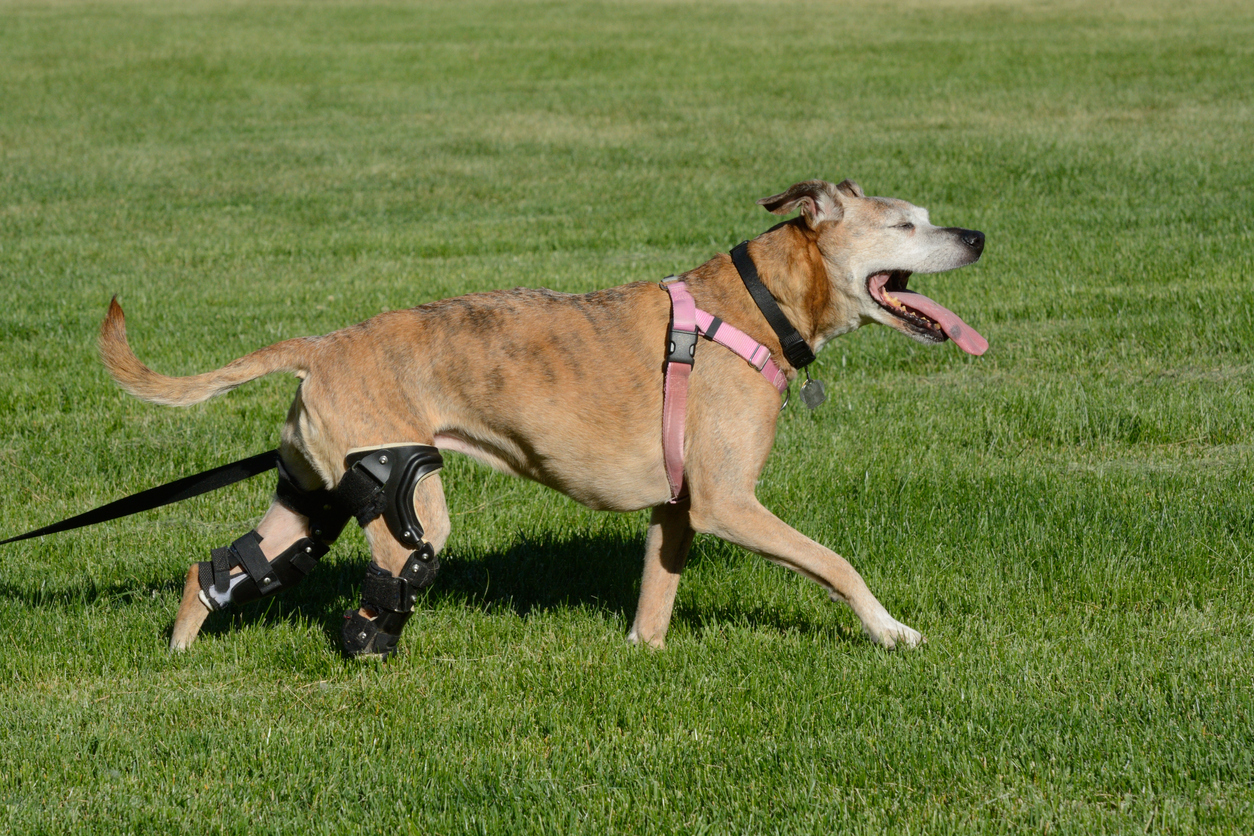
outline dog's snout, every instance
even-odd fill
[[[978,231],[962,229],[958,231],[962,242],[976,252],[979,253],[984,249],[985,237],[983,233]]]

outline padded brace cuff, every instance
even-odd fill
[[[373,562],[369,565],[362,589],[361,604],[372,609],[401,613],[411,613],[420,590],[432,585],[439,569],[439,563],[430,544],[424,544],[425,548],[410,555],[398,576],[394,577]]]
[[[307,518],[314,538],[328,544],[333,543],[341,533],[350,516],[340,505],[336,493],[325,489],[306,491],[296,485],[280,457],[278,465],[278,481],[276,487],[276,499],[285,507]]]

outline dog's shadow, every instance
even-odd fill
[[[643,551],[643,538],[596,536],[586,538],[521,540],[503,551],[483,554],[440,554],[441,567],[434,584],[420,596],[417,609],[451,606],[490,612],[506,610],[522,618],[557,608],[582,607],[624,620],[634,615]],[[239,606],[232,612],[211,615],[202,629],[202,635],[221,635],[249,624],[270,624],[297,617],[323,626],[332,643],[338,644],[344,610],[358,607],[360,586],[371,558],[362,548],[327,559],[300,586],[281,595]]]
[[[626,624],[634,617],[639,589],[644,537],[600,536],[522,540],[499,552],[441,555],[441,569],[435,582],[418,601],[418,609],[450,606],[487,612],[511,612],[521,619],[560,608],[580,608],[605,614]],[[338,646],[344,610],[356,608],[370,555],[359,547],[330,556],[299,586],[279,594],[210,615],[200,633],[206,636],[227,635],[247,625],[277,625],[295,620],[321,626],[332,646]],[[101,600],[122,600],[181,595],[182,579],[174,578],[153,584],[137,580],[103,585],[87,579],[69,587],[32,590],[0,583],[0,598],[20,600],[26,609],[89,606]],[[827,633],[832,626],[759,605],[749,594],[744,600],[716,605],[677,605],[672,621],[696,631],[732,624],[773,632]],[[699,543],[694,546],[689,565],[693,569],[705,560]]]
[[[503,551],[483,554],[442,553],[440,574],[416,605],[418,609],[450,606],[486,612],[508,612],[522,619],[561,608],[581,608],[617,619],[625,626],[634,618],[640,583],[644,538],[599,535],[587,537],[523,539]],[[243,605],[234,612],[211,615],[201,633],[221,635],[246,624],[268,624],[299,617],[323,626],[331,645],[338,646],[344,610],[357,608],[360,585],[370,557],[361,549],[323,565],[292,593]],[[857,632],[834,627],[828,619],[813,620],[795,611],[785,611],[765,605],[748,593],[742,599],[713,604],[677,603],[672,621],[696,632],[734,625],[771,633],[823,634],[840,641],[856,638]],[[708,559],[698,541],[690,554],[689,567],[693,570]]]

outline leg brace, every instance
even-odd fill
[[[211,561],[198,563],[201,601],[211,610],[221,609],[235,603],[243,603],[264,597],[299,583],[327,552],[346,524],[349,514],[339,508],[335,495],[328,490],[302,491],[291,479],[280,459],[276,497],[284,506],[308,518],[313,536],[299,539],[273,560],[268,560],[259,547],[262,539],[255,529],[240,537],[227,547],[211,550]],[[231,574],[234,567],[242,567],[243,573]]]
[[[394,538],[413,551],[396,578],[372,561],[362,586],[361,607],[377,613],[372,619],[355,610],[346,612],[341,634],[342,651],[349,657],[372,654],[387,657],[394,653],[402,630],[412,613],[419,591],[434,582],[440,566],[433,547],[423,539],[425,533],[414,507],[414,492],[419,481],[442,468],[443,460],[435,446],[409,445],[375,449],[351,454],[347,460],[349,468],[336,489],[336,497],[344,508],[354,515],[363,527],[382,514]]]

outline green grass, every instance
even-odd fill
[[[817,413],[789,406],[758,494],[787,521],[850,558],[894,615],[929,635],[918,652],[882,653],[817,586],[714,539],[697,538],[664,653],[628,647],[646,516],[594,514],[544,490],[451,458],[445,477],[454,523],[443,572],[388,666],[342,662],[333,638],[369,560],[360,534],[350,530],[302,588],[212,619],[191,653],[165,650],[186,566],[255,525],[271,488],[269,477],[122,522],[0,549],[0,831],[16,833],[443,833],[1054,832],[1247,833],[1254,830],[1254,391],[1254,8],[1239,2],[484,3],[3,3],[0,28],[0,537],[19,532],[160,482],[273,447],[295,383],[273,378],[183,412],[142,404],[117,391],[94,357],[94,333],[111,294],[121,295],[139,356],[166,373],[204,371],[278,338],[330,331],[378,312],[473,290],[524,285],[579,291],[685,270],[772,224],[754,201],[807,177],[845,178],[928,207],[937,223],[983,229],[990,244],[979,265],[920,284],[982,332],[993,346],[980,360],[871,327],[830,345],[816,365],[832,396]]]

